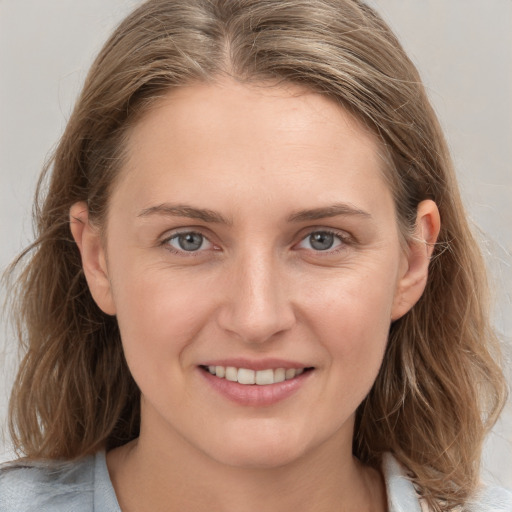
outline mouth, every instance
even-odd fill
[[[204,371],[218,378],[248,386],[266,386],[292,380],[304,373],[312,371],[314,367],[286,368],[271,368],[256,370],[241,367],[212,365],[206,366],[201,364],[200,368]]]

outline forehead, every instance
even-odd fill
[[[219,143],[221,135],[225,133],[233,150],[238,146],[232,143],[241,142],[243,137],[260,137],[266,133],[274,143],[300,142],[299,136],[306,135],[310,145],[320,142],[338,147],[346,142],[346,135],[373,150],[380,149],[380,143],[374,132],[330,98],[295,84],[287,83],[277,85],[265,82],[246,84],[227,79],[211,83],[198,83],[176,88],[157,100],[139,121],[131,133],[130,144],[133,151],[147,134],[156,142],[170,133],[179,134],[184,138],[202,135],[201,143]],[[276,134],[280,135],[278,140],[271,138]],[[318,137],[310,138],[316,132]]]
[[[286,197],[315,202],[321,196],[327,201],[337,202],[340,198],[335,196],[342,189],[363,192],[377,192],[376,187],[387,188],[383,173],[385,165],[378,139],[368,128],[329,98],[295,85],[243,84],[226,80],[212,84],[194,84],[174,90],[156,102],[132,129],[128,139],[126,164],[121,172],[118,189],[129,188],[137,192],[139,203],[152,203],[169,200],[168,195],[180,192],[185,200],[188,191],[198,194],[193,184],[208,188],[201,194],[206,197],[220,192],[242,197],[245,193],[259,194],[269,200],[280,195],[284,205]]]

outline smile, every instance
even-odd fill
[[[262,386],[274,384],[290,380],[300,375],[305,371],[309,370],[309,368],[283,368],[255,370],[244,368],[238,368],[231,366],[205,366],[203,368],[213,375],[219,378],[245,385],[257,385]]]
[[[314,367],[303,367],[296,363],[291,367],[283,367],[288,365],[292,366],[290,362],[277,361],[253,362],[246,364],[242,361],[238,362],[239,366],[235,366],[235,362],[211,365],[207,364],[199,365],[198,369],[212,390],[231,401],[243,406],[258,407],[265,407],[274,405],[291,397],[311,381],[311,377],[314,373]],[[253,368],[246,368],[250,364]]]

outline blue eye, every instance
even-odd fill
[[[317,231],[310,233],[307,237],[303,239],[299,245],[300,248],[312,249],[315,251],[327,251],[331,249],[335,248],[343,244],[343,240],[341,236],[329,231]]]
[[[201,249],[205,249],[210,243],[202,234],[195,232],[185,232],[176,234],[169,238],[166,242],[169,245],[174,249],[180,251],[191,252],[195,252]]]

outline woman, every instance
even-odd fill
[[[512,498],[506,491],[480,489],[478,469],[482,440],[502,408],[506,390],[486,309],[484,267],[467,224],[444,139],[415,69],[384,22],[364,3],[345,0],[272,1],[150,0],[121,23],[96,60],[39,192],[38,239],[23,255],[30,259],[19,278],[20,339],[28,346],[10,402],[14,444],[27,458],[4,468],[0,474],[0,510],[175,510],[421,510],[510,510]]]

